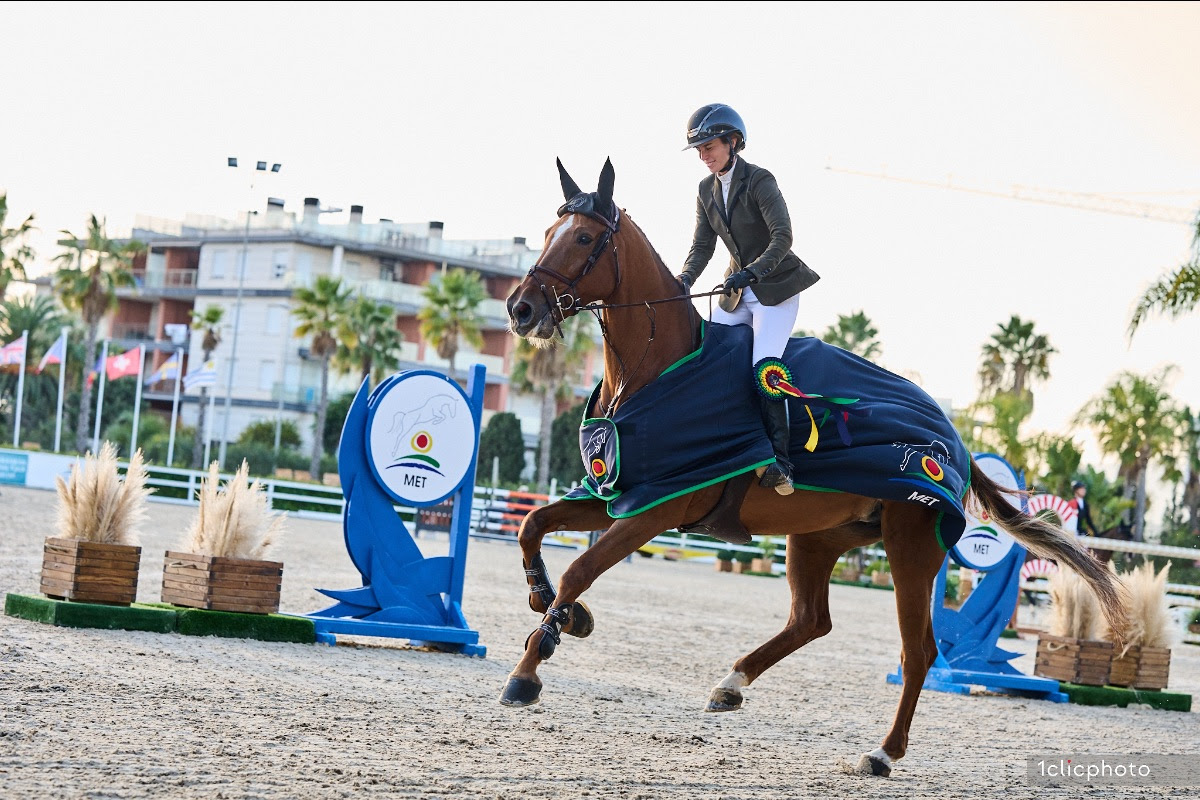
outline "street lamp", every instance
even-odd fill
[[[218,457],[220,468],[224,469],[225,465],[230,423],[233,387],[244,285],[245,273],[247,262],[250,227],[252,218],[258,211],[251,209],[247,214],[243,237],[242,247],[235,302],[234,325],[227,377],[227,385],[224,403],[224,413],[223,428]],[[255,172],[265,172],[278,173],[281,168],[281,163],[273,163],[268,167],[267,161],[256,161]],[[236,157],[227,157],[227,167],[238,168],[238,162]],[[253,181],[250,186],[253,192]]]
[[[286,376],[287,356],[292,336],[290,306],[286,304],[271,304],[275,308],[282,308],[284,312],[284,319],[282,325],[282,346],[280,368],[279,397],[275,426],[274,447],[274,453],[277,461],[281,445],[281,429],[283,417],[286,385]]]

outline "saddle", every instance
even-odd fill
[[[756,474],[752,471],[742,473],[732,478],[725,483],[721,496],[713,508],[699,520],[678,526],[680,533],[697,533],[713,537],[732,544],[748,544],[753,537],[741,522],[739,511],[751,481]]]

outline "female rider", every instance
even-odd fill
[[[737,112],[725,104],[708,104],[693,113],[687,125],[687,149],[695,148],[711,175],[700,182],[696,208],[696,226],[692,244],[679,280],[687,293],[713,257],[717,237],[723,241],[731,256],[718,306],[710,321],[727,325],[746,324],[753,329],[752,367],[756,381],[759,363],[766,359],[780,359],[798,317],[798,294],[820,278],[791,251],[792,229],[787,207],[773,174],[738,157],[746,144],[746,128]],[[786,399],[770,399],[760,394],[760,409],[776,460],[762,475],[759,483],[784,495],[793,493],[792,466],[788,456],[789,432]]]

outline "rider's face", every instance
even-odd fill
[[[731,152],[731,145],[717,138],[700,145],[696,148],[701,160],[713,174],[718,174],[730,160]]]

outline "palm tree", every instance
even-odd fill
[[[561,324],[563,338],[556,336],[546,345],[536,346],[523,339],[519,340],[516,352],[516,359],[511,380],[514,386],[524,391],[539,390],[542,396],[539,439],[540,446],[536,482],[543,487],[550,485],[551,439],[558,401],[572,398],[588,353],[596,348],[592,333],[591,316],[579,314]]]
[[[362,379],[372,378],[377,383],[383,375],[393,372],[399,365],[399,349],[404,336],[396,326],[397,311],[384,303],[377,303],[365,297],[359,297],[349,308],[349,324],[356,334],[355,340],[341,342],[332,360],[333,367],[343,375],[357,371]]]
[[[300,321],[293,334],[297,337],[311,336],[310,355],[319,359],[321,366],[321,380],[309,473],[316,481],[322,481],[321,458],[323,452],[323,435],[328,404],[328,387],[330,359],[337,351],[340,342],[352,348],[356,346],[356,335],[350,324],[349,313],[352,290],[343,286],[340,278],[322,275],[317,277],[313,287],[296,289],[294,295],[299,305],[291,311]]]
[[[1191,247],[1192,253],[1189,261],[1161,278],[1149,287],[1138,300],[1129,324],[1127,333],[1130,340],[1139,326],[1151,313],[1163,313],[1173,320],[1192,312],[1200,303],[1200,214],[1196,220]]]
[[[863,311],[859,310],[850,315],[839,314],[836,323],[826,328],[825,332],[818,337],[826,343],[834,345],[867,359],[873,359],[881,354],[882,348],[877,329]],[[799,329],[793,332],[793,336],[811,336],[815,335]]]
[[[7,194],[0,194],[0,301],[5,297],[7,286],[15,279],[22,279],[26,277],[25,266],[34,258],[34,251],[26,241],[27,236],[33,229],[34,214],[30,214],[20,225],[14,228],[4,228],[8,212]]]
[[[1165,478],[1178,488],[1182,483],[1182,505],[1187,511],[1187,530],[1194,536],[1200,536],[1200,415],[1185,406],[1178,412],[1179,447],[1177,452],[1164,457]]]
[[[1058,351],[1050,345],[1047,336],[1034,333],[1034,323],[1021,320],[1019,316],[1013,315],[1008,322],[999,325],[999,329],[982,348],[982,362],[979,372],[984,396],[989,396],[998,393],[1006,393],[1018,396],[1028,395],[1032,410],[1032,393],[1029,386],[1033,381],[1048,379],[1050,374],[1048,365],[1049,357]]]
[[[190,315],[192,327],[202,332],[201,346],[203,354],[201,368],[208,362],[212,354],[221,342],[220,327],[224,309],[220,306],[208,305],[201,314],[193,310]],[[208,386],[204,385],[200,389],[198,416],[191,460],[191,469],[201,469],[205,444],[205,419],[207,410]]]
[[[455,358],[460,346],[460,341],[464,341],[478,348],[482,346],[483,340],[481,330],[483,320],[478,310],[480,305],[487,296],[486,291],[477,273],[456,268],[428,284],[423,293],[427,304],[418,311],[421,336],[433,344],[439,357],[448,360],[451,378],[455,376]]]
[[[33,358],[50,347],[59,336],[64,325],[69,325],[70,320],[50,296],[43,295],[30,295],[0,302],[0,334],[7,338],[13,338],[20,335],[22,330],[29,330],[29,357]]]
[[[1179,441],[1180,410],[1163,386],[1176,368],[1169,366],[1149,376],[1142,376],[1128,371],[1120,373],[1101,395],[1088,402],[1076,416],[1075,423],[1092,426],[1102,451],[1119,457],[1121,468],[1119,474],[1125,477],[1127,487],[1132,485],[1136,491],[1133,523],[1135,540],[1143,541],[1147,471],[1152,460],[1162,461],[1174,453]]]
[[[87,448],[91,387],[85,376],[95,361],[99,323],[117,303],[116,291],[120,287],[133,287],[135,283],[131,270],[133,257],[145,250],[145,245],[135,240],[122,242],[107,238],[104,221],[92,214],[89,219],[86,237],[81,239],[67,230],[59,231],[66,239],[59,242],[66,248],[55,260],[61,264],[54,277],[57,294],[68,309],[79,313],[85,326],[85,364],[76,434],[76,450],[81,453]],[[91,264],[84,268],[84,258],[90,253]]]

